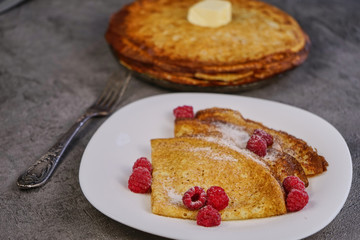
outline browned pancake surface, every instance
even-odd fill
[[[186,17],[188,8],[198,1],[190,0],[179,1],[163,0],[156,0],[150,1],[140,0],[126,6],[113,16],[106,34],[106,38],[124,65],[131,69],[157,78],[164,79],[177,83],[205,86],[218,85],[237,85],[251,82],[269,77],[298,65],[306,59],[308,53],[309,39],[294,19],[284,12],[268,4],[258,1],[232,0],[233,11],[233,20],[227,25],[217,28],[211,28],[195,26],[187,21]]]
[[[223,188],[229,197],[229,205],[224,210],[220,211],[222,220],[232,220],[258,218],[280,215],[286,213],[284,194],[282,188],[266,166],[255,158],[253,158],[249,155],[235,151],[228,147],[220,145],[214,142],[210,142],[200,138],[185,138],[157,139],[151,140],[153,173],[153,177],[151,197],[152,203],[152,212],[156,214],[171,217],[191,219],[196,219],[197,211],[188,210],[183,204],[181,200],[184,193],[192,187],[197,186],[203,187],[205,191],[212,186],[219,186]]]
[[[224,142],[245,150],[247,141],[249,140],[252,129],[247,129],[246,127],[240,126],[225,122],[213,121],[203,121],[196,119],[176,119],[174,131],[175,133],[175,137],[188,136],[193,136],[197,137],[202,136],[210,136],[217,137]],[[304,171],[300,163],[292,156],[273,147],[268,147],[266,156],[259,159],[268,165],[271,171],[278,181],[282,183],[285,178],[289,176],[298,176],[308,187],[308,180]]]
[[[231,109],[217,108],[212,108],[203,110],[197,112],[196,117],[197,119],[202,120],[221,121],[230,123],[238,126],[242,126],[252,133],[256,129],[262,129],[266,131],[274,137],[276,143],[278,148],[282,151],[292,156],[300,163],[304,170],[307,176],[316,175],[326,171],[328,164],[324,157],[318,154],[316,150],[307,144],[305,141],[283,131],[275,130],[263,125],[259,122],[253,121],[245,118],[238,112]]]

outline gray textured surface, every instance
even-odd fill
[[[82,154],[91,136],[103,120],[95,121],[88,130],[81,133],[67,153],[63,162],[48,184],[41,188],[31,191],[19,191],[15,184],[18,174],[43,153],[72,123],[78,116],[98,95],[111,72],[117,71],[118,67],[111,54],[103,37],[110,15],[127,1],[103,0],[33,0],[7,13],[0,16],[0,208],[0,239],[157,239],[158,237],[129,228],[106,217],[90,205],[81,192],[78,179],[78,170]],[[272,84],[259,89],[238,94],[278,101],[299,107],[314,113],[327,120],[338,129],[345,139],[350,149],[353,161],[353,182],[350,194],[342,210],[330,224],[308,239],[360,239],[359,205],[360,121],[360,26],[359,1],[272,0],[270,2],[293,15],[310,35],[312,42],[311,54],[303,65]],[[169,92],[133,78],[123,105],[151,95]]]

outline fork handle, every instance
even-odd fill
[[[20,189],[29,189],[39,187],[45,184],[59,164],[62,156],[68,146],[73,139],[77,134],[82,126],[93,116],[91,115],[85,114],[79,118],[74,125],[72,125],[68,131],[62,135],[56,143],[39,159],[22,174],[18,177],[17,184]]]

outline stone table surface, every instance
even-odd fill
[[[16,183],[18,175],[47,150],[99,94],[107,78],[115,71],[121,72],[108,47],[104,37],[110,15],[129,1],[113,0],[32,0],[0,16],[0,199],[0,239],[157,239],[161,237],[139,231],[117,222],[107,217],[93,207],[84,196],[79,185],[78,171],[83,152],[92,135],[105,119],[99,119],[92,122],[87,129],[79,134],[67,152],[63,161],[49,182],[43,187],[29,191],[22,191],[17,188]],[[353,180],[349,196],[343,208],[331,223],[307,239],[360,239],[359,189],[360,181],[360,134],[359,130],[360,122],[360,1],[312,0],[271,0],[270,2],[294,16],[311,38],[312,45],[309,57],[305,63],[272,83],[257,89],[235,93],[235,95],[248,96],[289,104],[309,111],[323,118],[335,127],[342,135],[347,143],[351,153],[353,165]],[[153,95],[172,92],[144,82],[134,77],[124,98],[122,105]]]

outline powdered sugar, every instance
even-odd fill
[[[214,125],[216,126],[217,130],[221,132],[223,136],[224,139],[227,139],[233,142],[234,144],[240,148],[245,148],[248,140],[249,140],[250,136],[242,127],[227,123],[216,122]]]
[[[195,148],[190,148],[189,151],[196,152],[204,152],[211,151],[211,147],[197,147]]]
[[[200,138],[204,139],[206,141],[216,143],[221,145],[224,146],[228,147],[236,151],[240,151],[241,150],[233,140],[228,138],[223,138],[211,136],[205,136]]]
[[[251,159],[264,166],[267,166],[264,162],[260,160],[257,156],[250,151],[245,148],[241,148],[232,140],[228,138],[224,138],[209,136],[203,136],[199,138],[206,140],[205,141],[211,142],[227,147],[240,153],[251,158]],[[232,155],[228,154],[217,155],[214,151],[210,151],[212,152],[206,152],[206,154],[210,157],[216,160],[238,161],[238,159],[234,158]]]
[[[271,150],[269,151],[268,149],[267,153],[263,158],[266,160],[270,161],[274,161],[278,159],[279,158],[278,153],[278,151],[277,150],[271,151]]]
[[[238,160],[228,154],[217,154],[216,152],[212,151],[211,147],[193,147],[195,148],[191,148],[188,150],[196,153],[198,152],[205,156],[214,160],[223,161],[221,160],[230,161],[236,161]],[[216,137],[213,142],[216,142],[222,139],[217,138]],[[203,139],[205,138],[207,141],[212,142],[207,139],[211,137],[201,137]],[[215,141],[216,138],[217,141]]]
[[[274,141],[271,147],[274,149],[279,150],[277,151],[282,151],[282,148],[279,142],[278,142],[275,138]]]
[[[236,161],[238,160],[234,158],[230,155],[221,154],[223,155],[215,155],[217,154],[213,155],[212,156],[214,160],[219,160],[219,161],[223,160],[230,161]]]
[[[173,188],[170,188],[166,189],[168,197],[169,197],[170,201],[170,203],[178,205],[181,205],[182,203],[182,195],[177,193]]]

